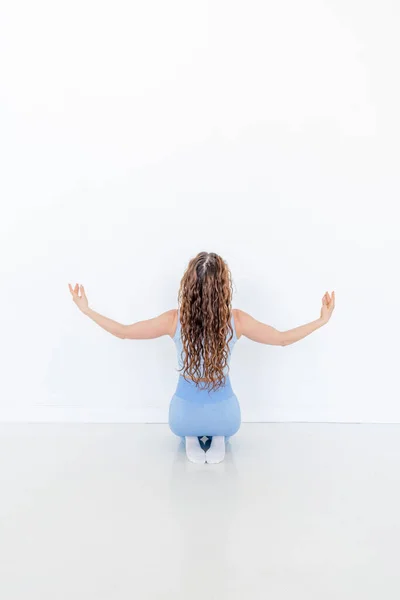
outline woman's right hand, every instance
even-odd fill
[[[328,322],[331,316],[335,306],[335,293],[333,290],[331,297],[328,292],[325,293],[322,299],[321,318],[324,322],[324,324]]]
[[[88,310],[89,306],[88,307],[88,302],[83,285],[76,284],[74,288],[72,288],[71,284],[68,284],[70,292],[72,296],[72,300],[84,314]],[[82,293],[79,297],[79,290]]]

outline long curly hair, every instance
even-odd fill
[[[229,343],[233,336],[233,330],[231,322],[232,280],[231,274],[227,264],[220,256],[214,253],[201,252],[190,260],[181,280],[178,296],[178,303],[180,311],[182,350],[182,375],[191,379],[200,388],[200,379],[205,380],[201,382],[208,391],[216,390],[225,384],[226,378],[224,370],[228,369]]]

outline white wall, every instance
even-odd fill
[[[336,289],[337,308],[330,324],[292,347],[276,348],[240,340],[232,358],[231,378],[246,420],[353,421],[400,422],[398,282],[399,114],[399,8],[392,2],[284,0],[280,3],[184,0],[100,3],[89,0],[62,3],[17,1],[2,5],[0,19],[1,172],[0,188],[1,337],[0,420],[167,421],[169,401],[177,380],[175,349],[170,338],[138,342],[115,339],[81,314],[72,303],[67,283],[83,282],[93,309],[126,323],[150,317],[176,306],[178,284],[188,260],[200,250],[220,252],[232,269],[235,286],[234,305],[283,330],[318,318],[322,293]]]

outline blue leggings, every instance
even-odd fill
[[[187,380],[180,374],[177,388],[171,400],[169,410],[169,425],[172,432],[181,437],[192,436],[222,436],[229,437],[233,435],[239,430],[241,422],[241,413],[238,400],[232,389],[229,376],[226,377],[226,382],[224,386],[215,391],[210,391],[196,387],[195,383]]]

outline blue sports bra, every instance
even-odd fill
[[[173,339],[176,346],[179,369],[181,369],[183,366],[181,355],[183,350],[183,346],[181,338],[181,331],[180,314],[178,308],[178,317],[176,330]],[[229,348],[229,353],[227,361],[229,367],[233,347],[237,340],[237,338],[234,320],[233,313],[231,317],[231,321],[233,332],[233,336],[228,344]],[[228,330],[227,337],[231,334]],[[228,369],[226,369],[224,373],[227,374]],[[202,365],[203,360],[200,364]]]

